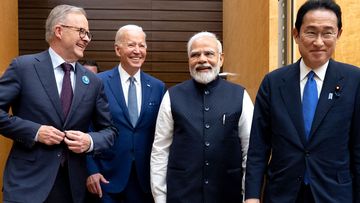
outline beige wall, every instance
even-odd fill
[[[1,76],[9,64],[12,58],[18,55],[18,5],[18,1],[10,0],[2,0],[2,2],[0,5],[0,25],[1,29],[0,36],[0,41],[2,45],[0,47],[0,74]],[[11,141],[1,136],[0,139],[0,186],[2,189],[2,177],[4,165],[8,155],[9,150],[11,146]],[[2,193],[0,193],[0,200],[2,203]]]
[[[223,38],[225,58],[224,65],[224,71],[236,73],[237,75],[229,78],[229,80],[244,85],[253,99],[255,98],[258,87],[264,75],[277,66],[277,57],[278,53],[277,48],[277,1],[261,1],[262,3],[255,1],[225,0],[227,1],[223,1]]]

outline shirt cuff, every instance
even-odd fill
[[[87,153],[93,151],[94,146],[92,137],[88,134],[87,135],[89,136],[90,142],[90,146],[89,149],[85,152]]]

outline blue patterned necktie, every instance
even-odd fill
[[[138,109],[137,100],[136,87],[134,81],[135,83],[135,78],[133,77],[129,77],[129,82],[128,99],[128,110],[131,122],[133,126],[134,127],[135,127],[138,117]]]
[[[306,136],[306,140],[309,140],[310,133],[312,125],[313,120],[315,113],[318,100],[318,95],[317,86],[316,82],[314,78],[315,74],[312,70],[307,75],[308,79],[305,85],[303,93],[303,104],[302,102],[303,108],[303,113],[305,132]],[[307,170],[305,170],[304,178],[304,182],[307,186],[310,183],[309,174]]]
[[[60,97],[62,108],[65,118],[65,120],[69,112],[71,105],[73,96],[73,92],[71,84],[70,73],[70,72],[73,68],[71,64],[66,63],[62,63],[61,66],[64,72],[63,82],[62,84],[62,88],[61,92]]]

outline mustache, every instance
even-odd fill
[[[199,64],[195,65],[195,69],[202,68],[209,68],[213,69],[214,68],[211,64],[207,63],[205,64]]]

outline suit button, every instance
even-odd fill
[[[209,184],[209,183],[208,179],[205,179],[204,182],[204,184]]]
[[[210,128],[210,125],[209,124],[205,124],[205,128],[208,129]]]
[[[208,161],[205,161],[205,166],[209,166],[210,165]]]
[[[302,176],[298,176],[297,180],[298,182],[302,182],[303,178]]]
[[[209,95],[210,92],[207,90],[205,90],[204,93],[205,95]]]
[[[57,157],[61,157],[62,153],[58,153],[57,156]]]
[[[209,111],[211,109],[209,107],[205,107],[204,109],[205,111]]]
[[[210,146],[210,142],[206,141],[205,144],[206,147],[209,147]]]
[[[308,157],[310,156],[310,152],[309,151],[305,151],[305,156]]]

